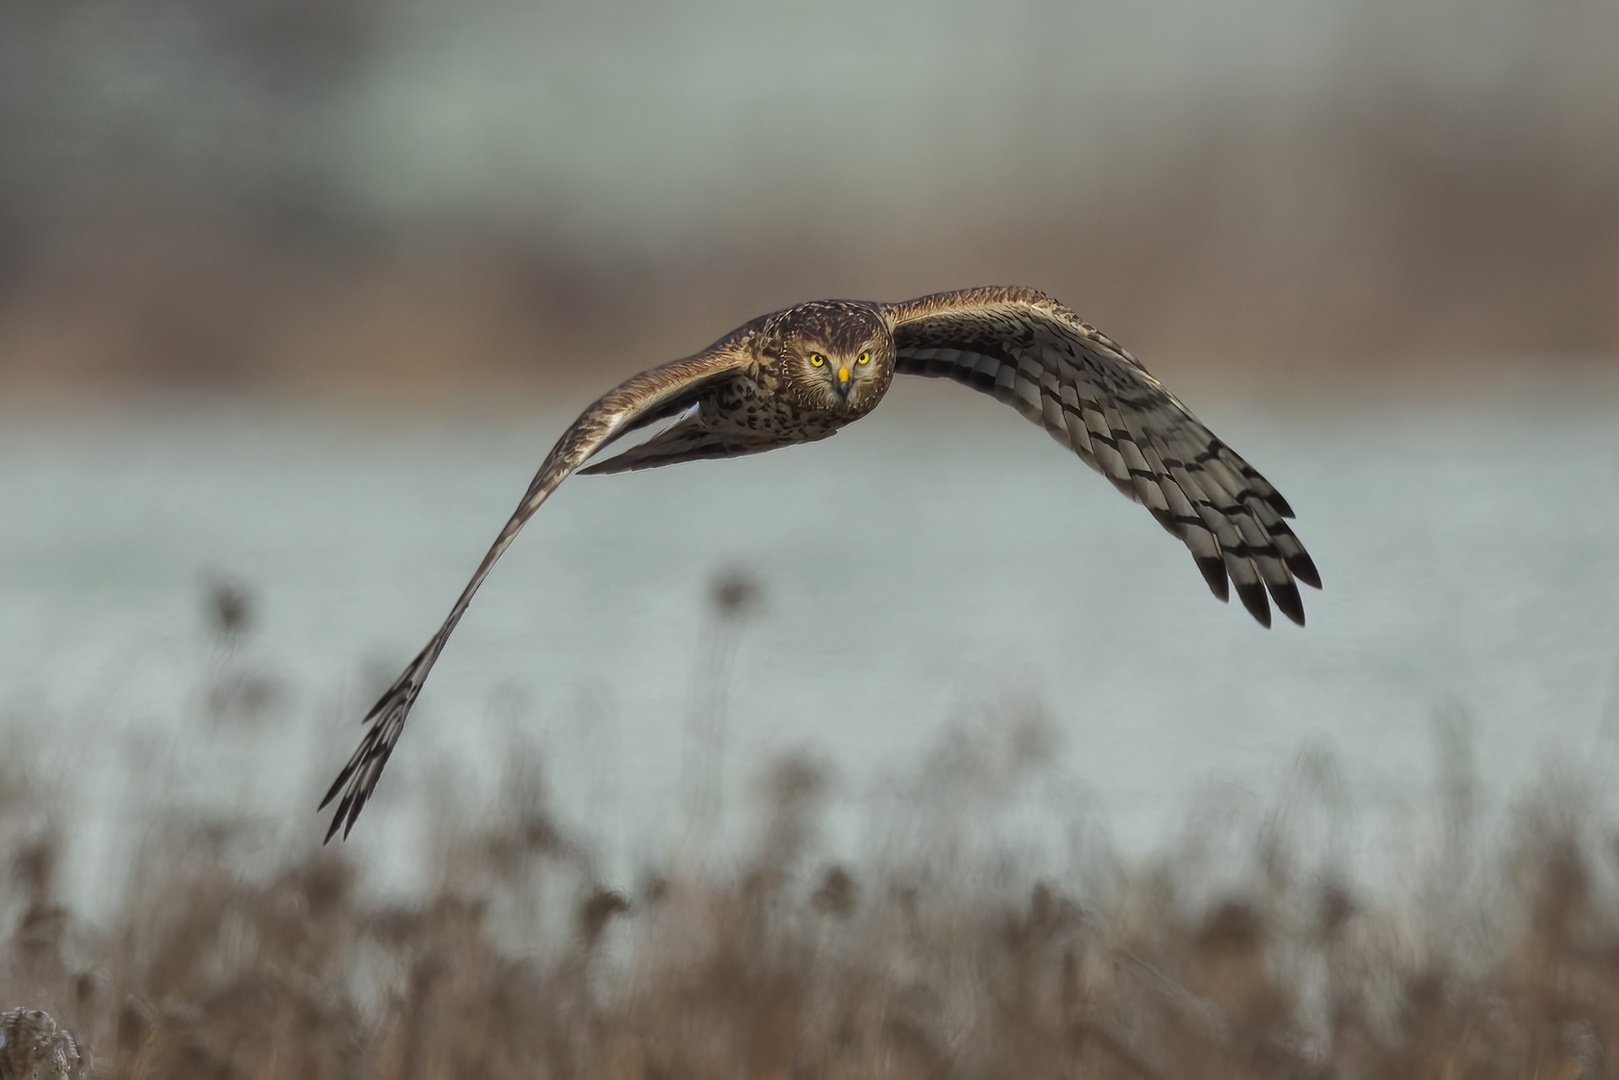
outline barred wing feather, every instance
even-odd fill
[[[1232,583],[1245,607],[1263,625],[1270,626],[1268,595],[1289,618],[1302,626],[1305,617],[1296,581],[1320,588],[1320,578],[1311,558],[1284,519],[1294,516],[1287,502],[1264,477],[1211,432],[1125,350],[1046,295],[1021,288],[989,288],[937,294],[890,307],[899,373],[954,379],[1014,407],[1151,512],[1162,526],[1187,546],[1214,595],[1226,601]]]

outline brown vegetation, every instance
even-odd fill
[[[943,749],[923,770],[882,854],[860,864],[817,862],[811,838],[825,779],[814,765],[790,759],[766,778],[757,843],[733,862],[696,859],[651,871],[631,896],[606,886],[530,791],[513,790],[495,821],[444,828],[438,842],[439,886],[407,904],[375,899],[340,849],[308,849],[268,866],[245,828],[198,822],[154,832],[114,919],[88,926],[58,901],[54,870],[62,839],[38,828],[38,802],[15,771],[0,802],[8,918],[0,1001],[47,1011],[85,1052],[85,1076],[190,1078],[679,1077],[1599,1077],[1619,1049],[1619,909],[1612,894],[1613,830],[1551,794],[1527,808],[1496,878],[1449,846],[1418,909],[1361,896],[1304,865],[1313,857],[1272,830],[1248,844],[1253,873],[1210,889],[1191,859],[1130,870],[1103,856],[1056,874],[1005,847],[971,842],[971,823],[1043,746],[1036,722],[1021,723],[996,745],[966,739]]]
[[[899,785],[891,812],[869,822],[865,857],[830,861],[817,841],[831,777],[811,759],[789,755],[764,774],[749,843],[727,855],[704,853],[701,834],[643,873],[633,890],[612,886],[545,803],[533,769],[517,754],[494,810],[476,819],[445,797],[427,837],[436,884],[404,899],[380,897],[343,846],[317,847],[321,826],[312,811],[294,849],[276,854],[266,824],[157,809],[127,832],[144,837],[117,903],[99,923],[80,918],[62,898],[58,870],[71,839],[55,825],[48,785],[27,763],[27,740],[12,733],[0,779],[0,1080],[74,1077],[274,1080],[586,1077],[616,1080],[1011,1077],[1050,1078],[1604,1078],[1619,1048],[1619,829],[1597,808],[1596,790],[1557,774],[1513,812],[1500,844],[1487,839],[1465,722],[1441,716],[1435,835],[1418,861],[1379,887],[1352,886],[1319,837],[1344,833],[1346,800],[1330,756],[1308,753],[1258,828],[1199,812],[1182,844],[1158,860],[1127,866],[1088,822],[1043,815],[1062,835],[1053,846],[1032,839],[1029,814],[999,815],[1039,787],[1055,736],[1041,710],[1021,707],[952,730]],[[698,708],[723,710],[727,639],[760,597],[755,580],[733,571],[714,581]],[[211,683],[236,687],[253,667],[234,653],[254,609],[240,586],[214,582],[204,608],[225,657]],[[196,724],[261,726],[276,697],[209,691]],[[713,811],[697,803],[687,816],[712,830]]]

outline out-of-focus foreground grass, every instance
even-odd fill
[[[1047,866],[1017,843],[985,844],[974,829],[989,790],[1013,797],[1018,769],[1041,758],[1038,724],[959,738],[921,765],[911,800],[857,860],[827,862],[814,841],[828,778],[810,760],[788,757],[766,771],[751,844],[724,858],[677,853],[650,867],[632,889],[607,888],[531,782],[512,784],[492,817],[438,821],[430,832],[437,884],[412,897],[380,899],[341,848],[314,845],[272,855],[254,821],[154,820],[114,913],[92,925],[61,901],[57,868],[63,849],[41,780],[10,754],[0,784],[1,919],[0,1006],[42,1010],[78,1042],[78,1075],[114,1077],[881,1077],[1598,1077],[1619,1050],[1619,911],[1613,888],[1616,830],[1561,784],[1524,800],[1502,845],[1479,841],[1463,766],[1438,784],[1445,836],[1412,872],[1423,887],[1377,890],[1349,885],[1280,824],[1247,836],[1223,859],[1212,845],[1183,845],[1180,855],[1133,867],[1092,846],[1087,857]],[[37,1016],[9,1013],[0,1076],[23,1076],[31,1044],[70,1057]]]

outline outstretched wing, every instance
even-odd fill
[[[1321,581],[1312,560],[1286,523],[1293,510],[1269,482],[1213,434],[1125,350],[1051,298],[1031,289],[1008,287],[941,293],[885,308],[893,329],[898,373],[952,378],[1013,406],[1154,514],[1163,527],[1187,545],[1215,596],[1227,600],[1229,578],[1247,610],[1263,625],[1271,625],[1266,591],[1287,616],[1302,626],[1305,615],[1295,579],[1318,589]]]
[[[424,648],[370,710],[364,721],[369,727],[360,744],[322,800],[320,810],[342,794],[325,840],[329,840],[341,828],[346,838],[375,787],[422,686],[448,638],[491,569],[529,519],[552,492],[589,457],[625,433],[687,410],[707,389],[747,369],[752,357],[743,343],[750,323],[697,355],[656,368],[630,379],[595,402],[568,428],[545,459],[524,496],[442,624]]]

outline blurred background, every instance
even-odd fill
[[[979,282],[1026,281],[1061,297],[1161,368],[1296,379],[1330,371],[1370,379],[1428,364],[1609,357],[1619,345],[1619,137],[1618,12],[1597,0],[1422,0],[945,4],[551,4],[386,0],[79,3],[7,3],[0,29],[0,389],[177,386],[344,394],[364,399],[601,381],[700,346],[750,316],[814,295],[898,298]]]
[[[528,527],[454,637],[343,860],[380,904],[442,902],[470,820],[518,821],[519,847],[567,862],[585,897],[665,895],[648,883],[759,850],[830,860],[894,877],[948,837],[961,896],[1053,879],[1168,942],[1229,930],[1222,898],[1276,891],[1279,836],[1301,881],[1420,914],[1523,872],[1503,851],[1564,822],[1562,852],[1613,851],[1612,770],[1619,760],[1619,7],[1606,0],[1150,0],[1143,2],[520,3],[512,0],[12,0],[0,5],[0,778],[0,838],[15,847],[16,912],[63,911],[68,975],[153,909],[153,844],[183,843],[248,884],[313,853],[324,826],[312,808],[360,734],[359,717],[437,625],[553,440],[583,406],[622,377],[697,349],[755,315],[813,297],[903,298],[972,284],[1021,283],[1051,292],[1130,349],[1287,495],[1327,587],[1306,597],[1310,627],[1266,630],[1212,600],[1178,543],[1013,412],[957,387],[901,380],[880,412],[825,444],[748,459],[568,483]],[[1396,918],[1405,960],[1511,935],[1451,930],[1443,948]],[[1190,884],[1140,918],[1137,867]],[[124,1025],[62,990],[103,1037]],[[547,807],[544,829],[512,810],[512,790]],[[1524,832],[1526,790],[1558,809]]]

